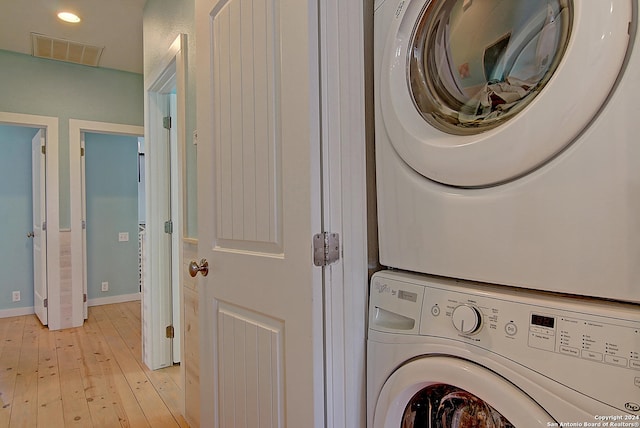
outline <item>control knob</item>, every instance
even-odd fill
[[[453,309],[452,316],[452,322],[454,326],[460,333],[467,334],[472,334],[478,331],[481,327],[482,317],[479,310],[472,305],[462,304]]]

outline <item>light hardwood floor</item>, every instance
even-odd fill
[[[180,367],[176,366],[151,372],[141,361],[141,336],[140,301],[117,304],[89,307],[89,317],[83,327],[56,331],[50,331],[41,325],[34,315],[0,319],[0,427],[50,428],[69,427],[189,427],[180,411]]]

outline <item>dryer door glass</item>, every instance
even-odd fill
[[[413,396],[403,413],[401,428],[514,428],[513,424],[503,417],[498,411],[478,397],[460,388],[444,384],[434,384],[423,389]]]
[[[451,134],[463,135],[479,133],[494,128],[519,112],[541,91],[556,69],[566,49],[572,24],[573,8],[571,0],[439,0],[427,1],[414,28],[408,52],[408,85],[414,104],[424,119],[437,128]]]

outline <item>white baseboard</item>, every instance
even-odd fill
[[[87,302],[88,306],[96,306],[110,304],[127,302],[132,301],[141,300],[141,293],[134,293],[132,294],[128,294],[112,296],[99,298],[90,299],[89,298]]]
[[[0,310],[0,318],[6,318],[10,317],[27,315],[34,314],[34,312],[35,314],[34,307],[20,307],[22,308],[8,309]]]

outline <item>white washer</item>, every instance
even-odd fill
[[[640,426],[640,313],[636,305],[514,289],[510,287],[496,287],[438,277],[383,271],[372,277],[368,342],[368,428],[434,427],[449,428],[478,427]],[[630,425],[604,425],[614,419]]]
[[[546,0],[379,0],[375,6],[374,28],[376,147],[380,257],[382,265],[406,270],[491,283],[636,302],[640,302],[640,154],[638,123],[640,116],[640,49],[637,38],[638,0]]]

